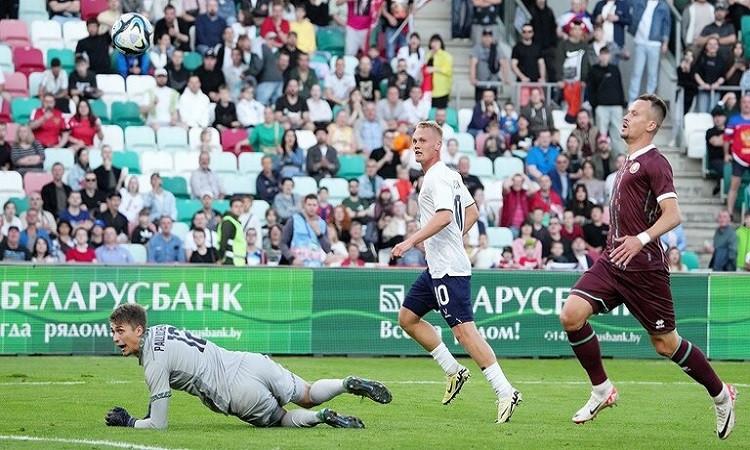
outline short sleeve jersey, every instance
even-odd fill
[[[609,262],[609,254],[618,244],[613,240],[625,236],[635,236],[651,227],[662,214],[659,204],[664,199],[677,198],[673,182],[672,168],[668,161],[655,147],[651,145],[630,155],[621,169],[617,172],[610,204],[610,228],[604,253],[605,260]],[[624,270],[632,271],[667,270],[666,258],[658,238],[645,246],[630,262]]]
[[[724,133],[724,138],[725,142],[729,142],[734,160],[739,164],[746,167],[750,167],[750,118],[745,118],[738,114],[730,118],[726,126]]]
[[[426,259],[431,276],[436,279],[442,278],[446,275],[455,276],[471,276],[471,265],[463,245],[463,239],[465,208],[471,205],[474,201],[459,174],[446,166],[443,162],[439,161],[426,172],[418,200],[420,215],[420,226],[424,227],[438,210],[447,210],[452,213],[453,219],[449,225],[425,241]]]

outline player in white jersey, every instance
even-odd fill
[[[463,183],[461,176],[440,161],[442,130],[436,122],[429,121],[417,123],[412,142],[416,161],[420,163],[425,173],[418,200],[420,212],[420,230],[393,248],[392,255],[398,258],[414,246],[424,242],[427,263],[428,267],[413,284],[399,312],[399,325],[431,354],[449,378],[442,404],[448,404],[454,399],[470,376],[469,370],[459,364],[442,341],[440,336],[432,326],[421,318],[431,310],[438,310],[452,330],[455,337],[481,369],[497,395],[498,401],[497,423],[503,423],[508,421],[521,400],[521,395],[508,381],[500,367],[492,349],[479,333],[474,322],[470,287],[471,265],[463,245],[463,236],[476,222],[479,214],[476,204]]]
[[[132,418],[124,408],[114,407],[104,419],[108,426],[166,429],[171,389],[181,390],[198,397],[211,410],[236,417],[255,426],[311,427],[321,423],[344,428],[364,428],[362,421],[356,417],[340,415],[327,408],[317,411],[309,409],[344,393],[367,397],[379,403],[390,403],[392,396],[382,383],[351,376],[344,379],[324,379],[310,384],[264,355],[255,353],[228,351],[212,343],[169,325],[157,325],[146,329],[146,311],[138,304],[124,304],[115,309],[110,318],[114,341],[124,356],[136,355],[143,366],[150,393],[149,414],[143,419]],[[293,403],[303,408],[286,411],[284,406]]]

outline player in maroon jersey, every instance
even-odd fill
[[[655,95],[644,94],[631,104],[619,132],[629,148],[627,160],[616,176],[610,203],[611,222],[606,247],[601,258],[576,283],[561,312],[560,319],[575,354],[590,378],[593,388],[591,398],[573,417],[574,423],[583,423],[593,419],[601,410],[614,404],[619,394],[604,370],[598,340],[588,320],[591,315],[608,312],[623,303],[647,331],[657,352],[675,362],[691,377],[706,388],[715,403],[718,437],[724,439],[729,436],[735,424],[734,403],[736,391],[733,386],[722,382],[698,347],[680,337],[675,328],[675,318],[666,258],[659,237],[680,224],[680,213],[670,164],[652,143],[667,113],[667,107],[663,100]]]

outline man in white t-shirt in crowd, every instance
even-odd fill
[[[325,96],[327,100],[336,104],[343,106],[348,102],[349,95],[356,85],[353,75],[345,73],[345,62],[343,58],[338,58],[335,63],[335,68],[333,73],[329,73],[325,79]]]
[[[166,69],[157,69],[154,74],[156,81],[156,87],[149,91],[148,104],[143,108],[148,117],[148,125],[155,129],[164,126],[175,126],[179,125],[180,119],[178,108],[178,104],[180,101],[180,96],[178,92],[167,85],[168,79],[168,73]]]
[[[206,128],[209,124],[209,109],[210,101],[207,95],[201,91],[201,83],[200,78],[196,75],[190,75],[187,87],[184,91],[179,100],[179,114],[183,122],[189,127],[195,127]]]

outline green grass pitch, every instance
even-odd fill
[[[609,375],[620,390],[620,405],[604,411],[595,421],[577,427],[569,418],[588,399],[589,389],[583,372],[575,360],[501,360],[503,368],[526,399],[508,425],[494,425],[495,407],[493,393],[474,363],[463,361],[474,374],[454,404],[442,407],[443,381],[439,367],[429,358],[280,358],[276,360],[308,380],[356,374],[387,382],[395,398],[388,406],[344,395],[328,404],[339,412],[361,416],[367,427],[363,430],[340,430],[322,425],[312,429],[254,429],[235,418],[212,413],[198,399],[183,393],[174,393],[170,407],[169,430],[161,432],[105,427],[103,417],[108,409],[118,404],[139,418],[147,412],[148,392],[136,358],[100,357],[4,357],[0,359],[0,448],[43,449],[84,448],[113,448],[100,443],[28,442],[8,440],[7,436],[110,441],[152,447],[202,449],[250,448],[255,449],[387,449],[580,448],[678,448],[683,449],[750,448],[750,363],[715,363],[721,377],[738,385],[737,427],[728,441],[720,441],[715,437],[713,407],[705,391],[668,361],[606,360]]]

